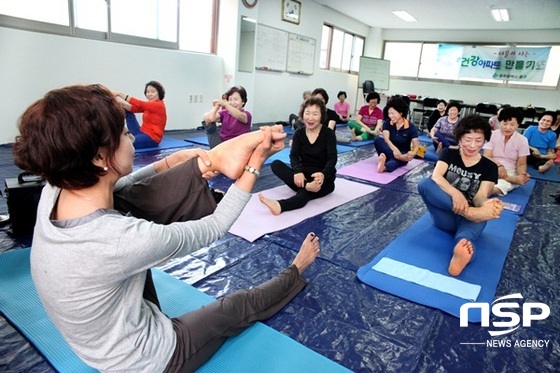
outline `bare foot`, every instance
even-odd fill
[[[543,165],[539,166],[538,171],[538,172],[542,174],[549,170],[553,165],[553,160],[549,160]]]
[[[313,233],[309,233],[303,242],[299,251],[292,263],[298,268],[300,275],[305,271],[316,258],[320,251],[319,242],[319,238]]]
[[[378,160],[378,165],[377,169],[378,173],[382,173],[385,172],[386,168],[385,165],[386,159],[386,155],[383,153],[379,155]]]
[[[230,179],[238,179],[244,170],[244,167],[255,150],[265,139],[268,136],[264,130],[250,132],[221,143],[207,153],[212,165],[210,169],[214,171],[218,171],[222,173]],[[270,127],[272,134],[272,147],[268,155],[269,156],[280,150],[284,147],[284,139],[286,135],[283,131],[283,125],[275,125]],[[203,173],[206,171],[202,169]]]
[[[453,276],[458,276],[463,270],[470,261],[474,253],[474,250],[471,242],[463,238],[456,245],[454,249],[454,254],[451,260],[449,265],[448,272]]]
[[[351,130],[351,141],[361,141],[361,137],[357,136],[355,132],[355,130],[353,127]]]
[[[469,207],[467,212],[464,216],[468,219],[475,222],[480,222],[498,218],[503,210],[503,202],[497,198],[493,198],[486,201],[483,206],[479,207]]]
[[[258,195],[260,202],[267,206],[273,215],[279,215],[281,212],[281,207],[278,201],[264,197],[263,193],[258,193]]]
[[[436,150],[436,154],[439,155],[441,152],[443,148],[443,144],[440,142],[439,142]]]

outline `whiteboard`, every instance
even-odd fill
[[[360,59],[359,75],[358,84],[361,88],[365,80],[370,80],[374,82],[375,90],[388,90],[389,86],[390,60],[379,59],[361,56]]]
[[[282,72],[286,71],[288,44],[288,33],[282,30],[277,29],[260,24],[257,24],[257,42],[256,49],[255,68],[259,70],[274,71]]]
[[[287,71],[291,73],[310,75],[314,74],[315,52],[315,39],[295,34],[289,34],[288,49]]]

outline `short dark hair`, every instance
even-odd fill
[[[446,100],[442,99],[439,99],[437,102],[438,106],[441,102],[442,103],[446,106],[447,106],[447,104]]]
[[[546,111],[542,113],[542,114],[539,118],[539,119],[546,115],[550,115],[552,118],[552,123],[554,124],[556,122],[557,118],[557,113],[553,111]]]
[[[319,106],[321,113],[321,124],[327,115],[326,112],[326,104],[321,99],[317,98],[313,96],[303,102],[300,108],[299,117],[303,119],[304,118],[304,114],[305,108],[315,105]]]
[[[366,97],[366,102],[369,103],[369,101],[373,99],[377,99],[379,104],[380,100],[380,96],[379,93],[375,92],[370,92]]]
[[[347,98],[347,95],[345,91],[339,91],[337,95],[338,99],[341,95],[344,95],[345,98]]]
[[[52,185],[67,189],[79,189],[95,185],[106,172],[103,168],[96,166],[93,162],[101,147],[106,148],[108,161],[113,163],[115,154],[120,144],[125,118],[123,110],[110,90],[100,85],[76,85],[53,90],[27,108],[17,122],[20,135],[16,137],[13,149],[15,164],[24,170],[32,172],[44,178]]]
[[[324,98],[325,102],[325,104],[328,103],[329,99],[329,96],[325,89],[321,88],[317,88],[312,92],[312,96],[319,94]]]
[[[387,110],[387,114],[389,109],[389,108],[393,108],[395,110],[400,113],[403,118],[406,118],[408,114],[409,108],[409,106],[402,98],[398,97],[393,97],[392,99],[388,101],[386,106],[385,109]]]
[[[162,85],[162,84],[156,81],[151,81],[147,83],[146,83],[145,87],[144,94],[146,94],[148,86],[152,86],[153,87],[158,91],[158,95],[160,100],[163,100],[165,96],[165,90]]]
[[[447,105],[446,109],[446,113],[448,113],[448,112],[451,107],[455,107],[460,112],[462,107],[460,103],[456,101],[450,101]]]
[[[498,115],[498,121],[503,122],[501,121],[506,121],[510,120],[514,118],[516,119],[518,124],[521,124],[524,118],[522,111],[520,109],[509,106],[510,107],[504,107],[500,109],[502,109]]]
[[[492,130],[490,125],[487,120],[480,116],[481,115],[474,114],[463,117],[457,124],[454,128],[454,134],[457,141],[459,141],[466,134],[472,132],[482,132],[486,141],[490,140]]]
[[[247,102],[247,94],[246,90],[243,86],[239,85],[238,86],[234,86],[229,89],[225,94],[227,100],[233,93],[237,92],[240,96],[243,103],[246,104]]]

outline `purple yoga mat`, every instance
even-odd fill
[[[381,184],[387,184],[421,164],[423,161],[418,159],[414,159],[405,166],[398,168],[392,172],[377,173],[378,157],[374,156],[369,158],[347,166],[343,167],[337,171],[337,174],[356,178]]]
[[[254,194],[240,216],[228,232],[241,237],[251,242],[266,234],[290,227],[306,219],[327,211],[332,209],[345,203],[380,189],[373,186],[338,178],[335,182],[335,188],[334,192],[322,198],[310,201],[306,206],[300,209],[286,212],[276,216],[271,214],[270,210],[266,206],[260,202],[257,194]],[[284,199],[294,195],[296,193],[285,185],[262,191],[263,195],[268,198],[275,199]]]

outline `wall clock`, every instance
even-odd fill
[[[282,20],[296,24],[300,24],[301,4],[299,1],[291,0],[283,0],[282,7]]]
[[[258,2],[258,0],[242,0],[242,3],[248,8],[252,8],[256,6]]]

